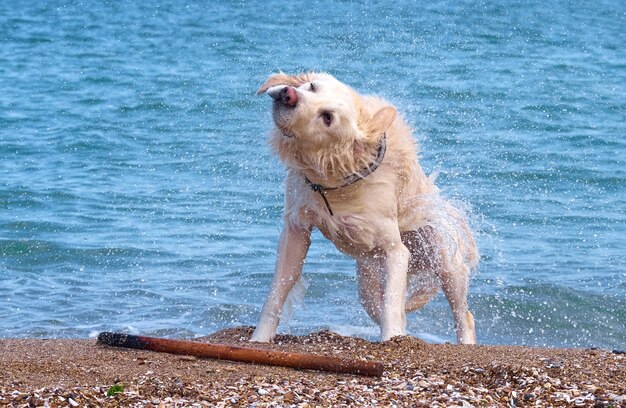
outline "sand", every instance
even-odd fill
[[[328,373],[232,362],[109,347],[97,344],[96,339],[0,339],[0,406],[75,406],[131,407],[208,406],[304,407],[321,406],[414,406],[418,407],[455,406],[569,406],[626,407],[626,355],[619,351],[588,349],[555,349],[500,346],[464,346],[445,344],[430,344],[411,337],[398,337],[386,342],[370,342],[323,331],[304,336],[279,335],[274,343],[263,346],[276,350],[310,353],[353,359],[379,360],[385,364],[385,371],[381,378]],[[193,340],[249,347],[250,326],[221,331],[211,336]]]

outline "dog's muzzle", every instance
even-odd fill
[[[276,103],[279,103],[287,107],[295,107],[298,101],[298,96],[296,91],[293,87],[289,86],[285,86],[281,87],[274,87],[268,90],[268,94],[273,98]]]

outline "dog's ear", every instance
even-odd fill
[[[395,119],[397,114],[396,109],[390,106],[388,106],[381,109],[374,114],[369,121],[369,132],[372,137],[377,138],[388,130],[391,125]]]
[[[263,85],[257,90],[257,96],[265,92],[270,88],[277,85],[284,85],[297,87],[307,82],[310,82],[312,78],[312,74],[308,73],[304,73],[296,75],[288,75],[282,72],[280,73],[271,75]]]

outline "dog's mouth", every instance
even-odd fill
[[[276,125],[281,131],[285,137],[293,138],[294,136],[290,129],[292,126],[295,118],[294,113],[300,101],[300,97],[294,87],[282,85],[278,85],[268,89],[267,94],[274,100],[273,111],[273,118]]]

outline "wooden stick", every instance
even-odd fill
[[[220,359],[241,362],[262,364],[323,371],[381,377],[383,372],[383,364],[379,362],[371,362],[345,359],[308,354],[239,347],[220,344],[203,343],[199,342],[167,339],[108,332],[99,333],[98,343],[111,346],[178,354],[190,355],[198,357]]]

